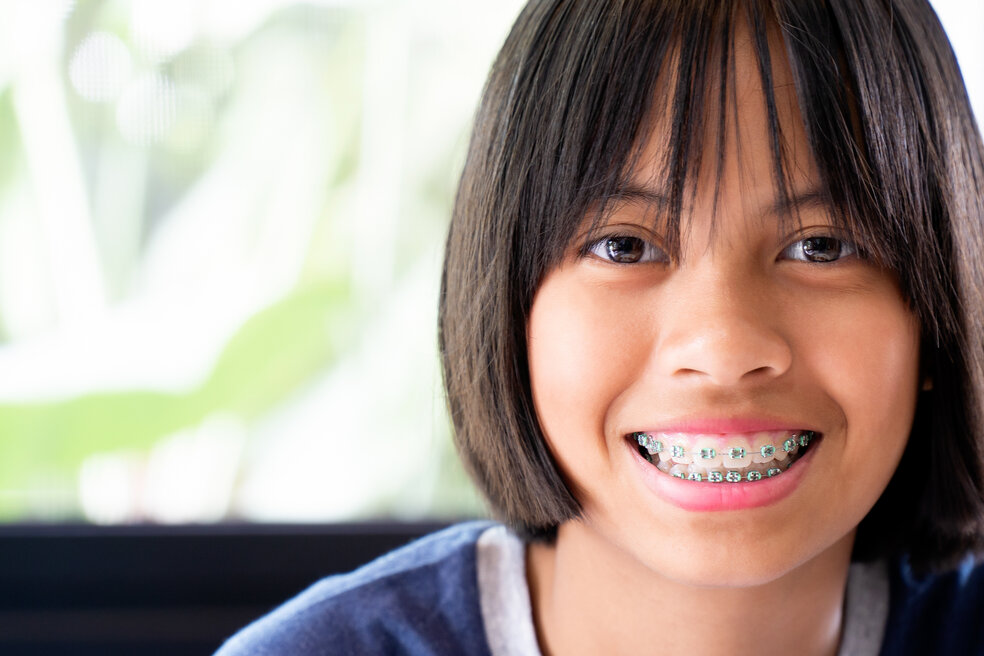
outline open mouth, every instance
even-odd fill
[[[676,478],[697,482],[726,483],[741,483],[754,482],[781,475],[823,438],[820,433],[808,430],[790,431],[763,432],[724,438],[720,435],[698,435],[634,432],[625,436],[637,446],[640,455],[660,471]]]

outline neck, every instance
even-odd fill
[[[561,527],[555,545],[531,544],[526,561],[536,630],[543,654],[641,654],[646,653],[760,655],[797,653],[806,656],[833,656],[837,651],[841,631],[843,602],[853,539],[853,533],[805,563],[767,583],[740,587],[699,586],[669,579],[633,559],[596,535],[588,526],[578,522],[568,522]]]

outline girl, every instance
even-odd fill
[[[984,653],[984,573],[967,556],[982,546],[984,507],[982,387],[984,379],[983,151],[953,54],[931,7],[923,0],[612,0],[530,0],[495,62],[481,104],[450,228],[442,286],[440,340],[450,409],[461,454],[503,525],[467,524],[429,537],[349,575],[327,579],[227,643],[223,654],[289,653],[530,654],[878,654]]]

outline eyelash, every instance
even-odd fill
[[[602,260],[618,264],[636,264],[659,263],[668,263],[670,259],[659,247],[647,240],[633,235],[619,234],[611,234],[588,242],[581,251],[584,256],[592,255]],[[638,259],[629,261],[611,259],[612,242],[632,240],[635,244],[643,249]]]
[[[611,234],[588,242],[582,249],[582,256],[592,255],[602,260],[618,264],[670,263],[671,258],[656,245],[640,237],[623,234]],[[864,258],[864,254],[856,243],[846,238],[829,234],[815,234],[802,237],[791,243],[781,251],[779,259],[793,260],[813,264],[822,264],[833,263],[852,256]],[[836,256],[829,259],[809,259],[808,251],[811,250],[808,242],[822,240],[830,241],[826,246],[839,248]],[[631,240],[632,246],[643,249],[636,259],[629,258],[621,260],[613,259],[614,242],[622,241],[624,245],[627,240]],[[814,250],[819,245],[814,244]]]
[[[780,254],[781,259],[794,260],[814,264],[834,263],[849,257],[864,257],[863,253],[856,243],[842,236],[827,234],[814,234],[801,237],[787,246]],[[837,245],[838,252],[835,258],[814,260],[807,259],[806,253],[808,248],[807,242],[814,241],[827,240],[834,243],[827,246]],[[802,258],[789,254],[795,249]]]

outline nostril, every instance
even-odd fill
[[[747,372],[741,377],[746,378],[757,378],[765,376],[771,376],[775,371],[774,367],[769,366],[762,366]]]
[[[718,385],[733,385],[742,382],[778,377],[787,371],[792,362],[792,350],[790,345],[778,332],[760,323],[735,319],[726,327],[718,327],[688,325],[672,332],[660,343],[658,355],[660,367],[667,375],[689,377],[696,375],[704,377]]]

